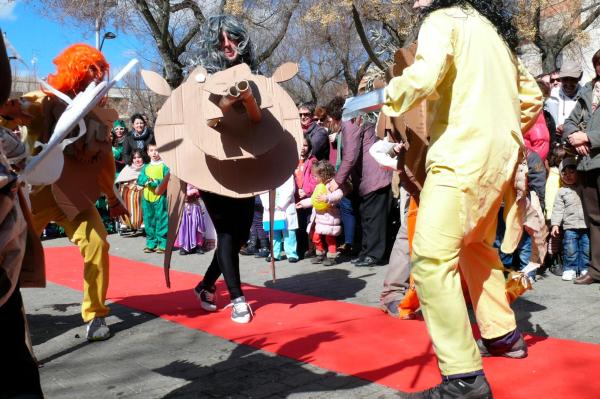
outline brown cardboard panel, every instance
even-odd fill
[[[274,73],[272,77],[273,81],[280,83],[284,82],[291,79],[298,73],[299,69],[297,63],[288,62],[279,66]]]
[[[98,177],[104,165],[109,158],[105,151],[101,158],[93,162],[83,162],[71,156],[65,156],[65,161],[63,171],[58,181],[51,186],[52,192],[57,204],[65,214],[68,220],[72,220],[82,211],[93,205],[100,196],[100,187],[98,183]],[[113,163],[112,156],[109,160]]]
[[[228,88],[236,82],[246,79],[252,76],[252,72],[247,64],[242,63],[222,71],[217,72],[209,76],[203,89],[215,95],[221,95],[227,92]]]
[[[414,176],[414,181],[421,190],[424,183],[426,175],[425,170],[425,164],[429,140],[427,125],[427,101],[423,102],[399,117],[390,118],[394,129],[394,133],[400,136],[404,142],[408,143],[408,148],[405,158],[405,168],[409,174]],[[394,56],[395,63],[392,69],[392,76],[400,76],[405,68],[414,63],[417,46],[414,42],[410,47],[399,49]]]
[[[292,175],[298,163],[299,158],[301,133],[295,136],[287,132],[283,136],[276,147],[267,153],[254,159],[247,159],[223,161],[207,156],[198,148],[192,145],[185,145],[183,126],[164,126],[156,135],[157,142],[161,148],[170,148],[160,153],[166,165],[170,168],[170,173],[182,180],[194,185],[200,189],[235,198],[249,197],[279,186]]]
[[[161,95],[165,96],[169,96],[171,93],[171,89],[165,79],[155,72],[147,70],[141,70],[141,75],[144,82],[149,89],[154,92]]]
[[[252,74],[247,65],[240,65],[209,76],[204,80],[192,76],[178,88],[174,90],[159,113],[155,127],[155,136],[161,155],[173,175],[204,190],[235,198],[246,197],[274,188],[283,183],[290,176],[297,165],[303,136],[296,107],[290,96],[271,78]],[[243,80],[248,80],[262,113],[261,121],[255,124],[249,120],[241,104],[225,114],[217,105],[223,93],[233,84]],[[220,123],[214,127],[207,125],[207,120],[220,117]],[[287,66],[282,72],[290,73],[291,66]]]

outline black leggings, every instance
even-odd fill
[[[239,251],[243,244],[247,241],[254,211],[254,197],[237,199],[206,192],[201,195],[217,233],[217,246],[212,260],[202,282],[200,284],[201,288],[212,290],[219,276],[223,274],[231,300],[243,296],[241,284],[239,265]]]

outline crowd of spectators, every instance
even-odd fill
[[[304,258],[329,266],[346,260],[359,267],[382,265],[388,262],[397,229],[394,223],[401,203],[397,176],[380,166],[368,152],[372,145],[382,138],[377,137],[374,121],[367,117],[345,122],[341,121],[344,98],[337,96],[321,107],[311,103],[299,103],[298,110],[304,135],[299,164],[293,174],[276,192],[274,215],[274,261],[287,260],[292,263]],[[583,84],[581,64],[565,59],[560,69],[536,78],[544,96],[544,111],[530,130],[523,133],[529,171],[528,181],[530,192],[534,192],[547,219],[548,231],[548,255],[542,270],[528,271],[532,281],[547,269],[568,281],[583,284],[600,283],[600,220],[598,187],[600,166],[600,116],[595,112],[600,100],[600,51],[592,58],[596,76],[592,81]],[[150,145],[154,161],[158,158],[153,132],[143,114],[134,114],[130,119],[130,130],[122,119],[115,121],[111,136],[117,172],[116,182],[131,214],[114,227],[114,221],[106,220],[109,230],[134,235],[148,229],[142,210],[142,203],[160,195],[162,179],[138,178],[150,161],[148,149]],[[195,186],[188,185],[188,198],[176,244],[181,255],[206,252],[215,246],[214,229],[202,201],[202,194]],[[240,250],[242,255],[262,257],[270,262],[268,194],[255,198],[255,215],[247,244]],[[514,254],[499,253],[506,268],[523,269],[528,265],[532,251],[532,238],[525,232]],[[160,245],[148,244],[146,252],[163,252],[164,240],[154,237]],[[497,246],[503,237],[502,209],[498,223]],[[98,206],[105,215],[104,204],[99,202]]]

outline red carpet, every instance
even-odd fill
[[[430,341],[423,321],[399,321],[391,319],[375,308],[285,292],[267,288],[244,285],[244,291],[257,317],[248,325],[238,325],[229,320],[229,308],[209,315],[200,309],[192,289],[200,278],[196,274],[171,271],[172,290],[165,288],[163,268],[112,256],[110,278],[109,299],[125,306],[153,314],[165,319],[239,343],[309,363],[327,369],[352,375],[403,391],[413,391],[423,389],[439,383],[440,378]],[[484,366],[496,399],[539,398],[600,398],[600,379],[593,377],[600,374],[600,345],[528,335],[529,357],[520,361],[500,358],[484,359]],[[49,281],[77,290],[82,289],[82,259],[76,247],[46,248],[47,276]],[[220,308],[227,304],[226,296],[221,296],[217,302]],[[227,289],[221,284],[218,290],[222,293]]]

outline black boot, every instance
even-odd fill
[[[455,379],[444,382],[428,390],[413,393],[406,396],[407,398],[420,399],[450,399],[454,398],[467,399],[493,399],[491,389],[484,375],[477,376],[466,379]]]
[[[246,245],[246,246],[242,247],[239,252],[242,255],[255,255],[257,252],[257,248],[258,240],[256,236],[251,236],[249,240]]]
[[[257,251],[255,255],[256,258],[261,258],[267,257],[270,253],[270,249],[269,240],[265,238],[260,240],[260,247]]]

